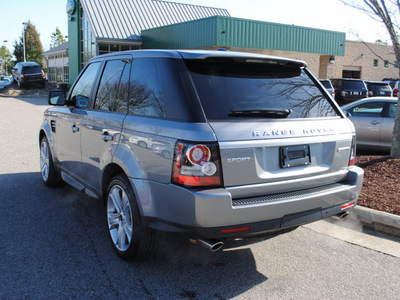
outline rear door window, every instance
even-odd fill
[[[217,59],[210,61],[196,59],[198,60],[186,60],[186,64],[189,69],[206,115],[208,120],[231,120],[240,118],[240,112],[244,112],[245,118],[285,117],[290,118],[316,118],[338,116],[337,112],[328,99],[314,82],[305,70],[297,64],[290,64],[282,65],[276,62],[259,62],[251,63]],[[286,112],[282,115],[275,114],[270,112]]]
[[[95,102],[94,109],[101,110],[110,111],[114,111],[114,103],[117,92],[120,82],[121,77],[124,70],[125,64],[125,60],[117,59],[119,60],[111,60],[107,61],[102,75]]]

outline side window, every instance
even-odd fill
[[[155,117],[166,119],[166,111],[163,92],[161,87],[162,81],[161,77],[164,71],[161,60],[156,58],[143,58],[134,60],[132,64],[132,72],[130,81],[129,102],[129,113],[132,114]]]
[[[113,60],[107,61],[106,65],[103,72],[100,83],[95,102],[94,109],[108,111],[114,111],[114,102],[117,92],[120,81],[125,65],[125,61],[119,59],[117,60]]]
[[[131,65],[132,64],[128,62],[125,66],[125,68],[121,78],[114,106],[114,111],[123,113],[127,113],[127,103],[129,91],[129,80]]]
[[[86,109],[88,105],[90,93],[95,80],[95,76],[101,63],[97,62],[89,65],[84,72],[78,81],[71,93],[71,97],[70,98],[73,106],[78,107],[76,108]]]
[[[385,103],[383,102],[368,102],[370,103],[359,104],[361,105],[355,107],[350,111],[349,112],[351,116],[360,117],[371,117],[373,118],[380,117],[382,112],[385,105]]]
[[[396,117],[396,113],[398,104],[396,103],[390,103],[389,106],[388,114],[389,116],[387,117],[391,118],[395,118]]]

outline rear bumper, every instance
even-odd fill
[[[351,203],[355,205],[361,189],[364,171],[360,168],[352,167],[345,182],[320,187],[316,188],[265,196],[236,199],[232,199],[232,195],[225,189],[191,190],[169,184],[163,184],[141,180],[131,179],[136,191],[145,225],[150,228],[163,231],[184,233],[193,238],[226,238],[250,236],[305,224],[335,215],[342,211],[342,206]]]

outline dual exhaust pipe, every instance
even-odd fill
[[[221,249],[223,249],[222,248],[224,244],[222,241],[216,240],[211,240],[193,239],[189,239],[190,243],[194,244],[198,244],[211,251],[211,252],[215,252]]]
[[[198,244],[202,246],[212,252],[215,252],[221,249],[223,249],[222,248],[224,244],[222,241],[212,239],[212,240],[193,239],[189,239],[190,243],[195,245]],[[346,217],[347,217],[349,213],[347,211],[343,211],[338,214],[333,216],[334,219],[341,220]]]
[[[347,211],[343,211],[338,214],[331,217],[335,219],[337,220],[341,220],[348,216],[349,213]]]

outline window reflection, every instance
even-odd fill
[[[82,109],[86,109],[89,102],[89,98],[90,94],[100,63],[96,62],[98,63],[93,63],[89,65],[80,78],[76,84],[71,94],[71,98],[72,105]]]
[[[99,110],[114,111],[114,102],[122,74],[123,70],[124,70],[125,62],[121,60],[111,60],[107,62],[101,80],[97,94],[94,108]]]
[[[153,117],[166,118],[165,105],[161,86],[161,82],[159,77],[162,72],[160,69],[160,59],[138,59],[133,61],[129,95],[129,112],[133,114],[149,116]]]

